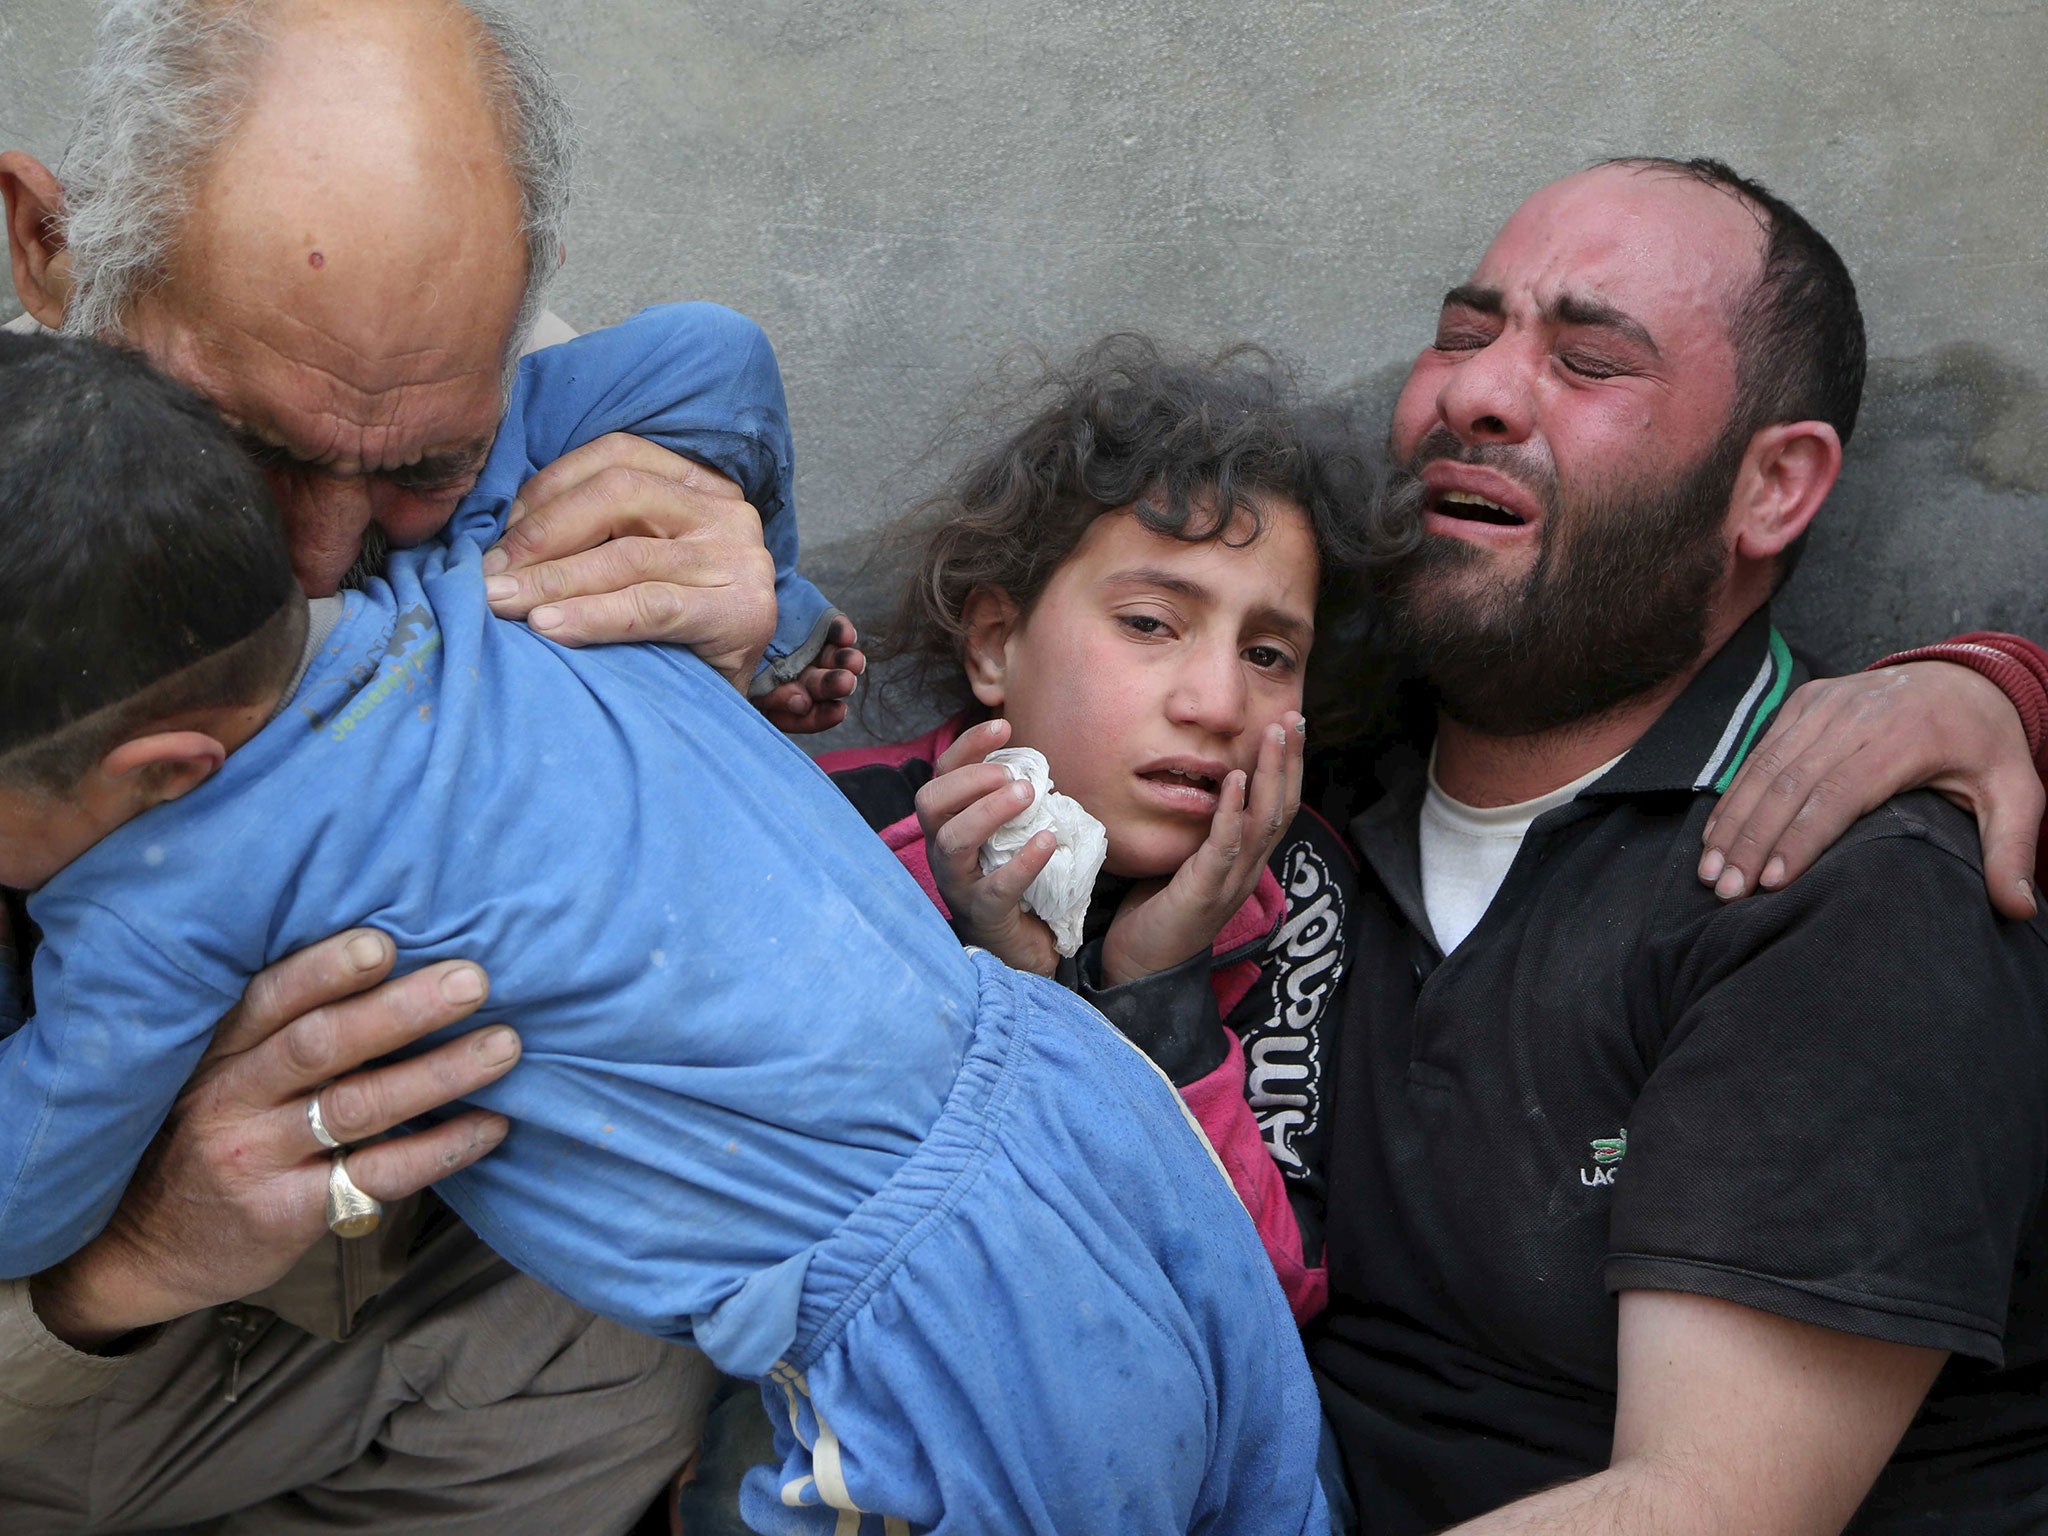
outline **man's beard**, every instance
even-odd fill
[[[384,576],[390,550],[389,538],[381,526],[373,522],[365,527],[356,557],[340,580],[338,590],[363,590],[370,581]]]
[[[1540,493],[1545,507],[1536,559],[1526,577],[1478,590],[1487,553],[1457,538],[1432,535],[1380,577],[1393,637],[1419,663],[1448,715],[1475,730],[1497,736],[1525,736],[1593,719],[1677,676],[1698,660],[1705,645],[1711,601],[1726,569],[1725,517],[1749,437],[1731,429],[1677,479],[1664,485],[1615,485],[1568,502],[1553,480],[1533,486],[1524,454],[1512,449],[1464,445],[1440,425],[1425,436],[1410,463],[1412,471],[1435,459],[1491,465]],[[1406,489],[1421,513],[1420,485]]]

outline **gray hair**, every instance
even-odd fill
[[[85,78],[81,122],[59,166],[65,193],[64,234],[71,261],[71,289],[63,329],[92,337],[118,332],[129,306],[163,280],[201,172],[238,124],[250,101],[274,0],[108,0]],[[485,90],[503,122],[510,164],[520,188],[527,255],[527,288],[509,349],[512,356],[541,312],[562,255],[575,143],[571,118],[530,39],[496,4],[460,0],[495,45],[478,59]]]

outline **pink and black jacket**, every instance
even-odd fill
[[[1321,817],[1304,807],[1289,828],[1253,895],[1222,932],[1211,954],[1125,987],[1103,988],[1099,981],[1099,934],[1062,968],[1061,978],[1105,1014],[1167,1074],[1207,1133],[1257,1227],[1297,1319],[1305,1322],[1322,1309],[1328,1291],[1322,1262],[1323,1162],[1335,1065],[1337,996],[1346,969],[1347,915],[1356,898],[1355,860],[1340,836]],[[933,762],[971,721],[960,717],[913,741],[825,754],[819,762],[943,911],[914,812],[914,794],[933,775]],[[1976,632],[1887,657],[1872,667],[1937,659],[1971,667],[2001,687],[2017,709],[2043,779],[2048,781],[2048,652],[2020,636]],[[2048,890],[2048,829],[2044,829],[2036,886]],[[1113,893],[1104,891],[1098,913],[1113,911]]]
[[[1104,988],[1100,981],[1100,931],[1121,892],[1100,888],[1088,940],[1058,978],[1102,1012],[1165,1072],[1203,1127],[1252,1218],[1298,1322],[1321,1311],[1327,1294],[1321,1254],[1326,1085],[1334,1083],[1336,999],[1345,968],[1348,911],[1355,889],[1355,864],[1338,833],[1305,807],[1285,833],[1255,891],[1220,933],[1211,953],[1128,985]],[[920,739],[826,754],[818,761],[943,911],[913,806],[916,791],[933,776],[933,762],[972,720],[958,717]]]

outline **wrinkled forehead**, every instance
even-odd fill
[[[235,425],[302,458],[349,472],[399,467],[454,442],[489,436],[501,410],[508,354],[523,292],[523,272],[517,263],[462,258],[464,253],[397,249],[369,229],[312,214],[267,224],[195,217],[166,283],[137,307],[135,338],[161,367],[207,395]]]
[[[1760,274],[1765,239],[1757,214],[1733,193],[1666,170],[1613,165],[1581,173],[1541,189],[1520,206],[1495,237],[1474,272],[1473,281],[1541,312],[1565,295],[1597,299],[1634,317],[1664,344],[1663,332],[1726,331],[1728,319]]]

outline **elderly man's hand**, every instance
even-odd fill
[[[617,432],[585,444],[536,474],[520,491],[506,533],[484,561],[491,607],[500,617],[525,618],[533,628],[566,645],[658,641],[686,646],[743,690],[775,630],[774,564],[763,544],[760,518],[732,480],[637,436]]]
[[[386,983],[396,950],[384,934],[354,929],[278,962],[252,980],[239,1005],[222,1020],[207,1053],[139,1167],[107,1229],[77,1254],[31,1281],[31,1299],[46,1328],[75,1347],[94,1349],[121,1335],[255,1292],[277,1281],[325,1230],[329,1155],[311,1134],[306,1105],[319,1092],[324,1126],[344,1145],[364,1141],[501,1078],[519,1059],[519,1038],[504,1026],[480,1029],[405,1061],[359,1071],[363,1065],[469,1016],[488,990],[483,972],[465,961],[443,962]],[[379,1200],[398,1200],[477,1160],[502,1142],[509,1123],[501,1116],[473,1109],[426,1130],[359,1147],[348,1154],[348,1173],[361,1190]]]

